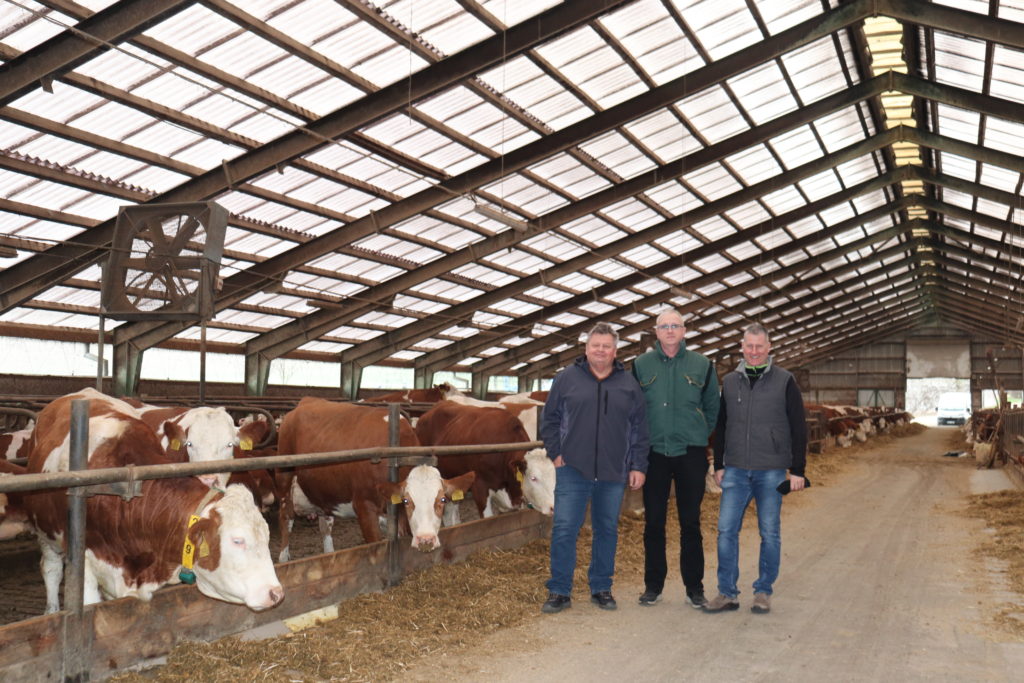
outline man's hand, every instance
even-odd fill
[[[790,488],[791,491],[797,491],[801,490],[805,488],[805,478],[801,476],[797,475],[789,474]]]
[[[724,467],[723,469],[717,470],[714,473],[715,481],[720,487],[724,476]]]
[[[633,490],[637,490],[641,488],[645,481],[646,477],[645,473],[634,470],[629,471],[629,487]]]
[[[560,455],[555,458],[554,457],[553,463],[556,468],[559,468],[565,465],[565,463],[562,456]]]

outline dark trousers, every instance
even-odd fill
[[[645,588],[659,593],[663,591],[667,572],[666,549],[666,519],[671,486],[675,484],[676,503],[680,524],[680,570],[687,594],[703,593],[704,555],[700,522],[701,504],[705,490],[705,479],[708,468],[705,446],[688,448],[684,455],[670,457],[651,451],[649,458],[648,469],[643,490],[645,514],[644,542],[645,556]]]

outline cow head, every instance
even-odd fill
[[[234,458],[234,449],[238,442],[238,431],[231,417],[223,407],[201,407],[188,410],[176,424],[173,433],[167,429],[172,422],[165,422],[164,429],[167,452],[169,456],[180,460],[183,453],[189,462],[205,462],[219,460],[228,460]],[[198,478],[209,486],[215,485],[222,487],[227,486],[228,473],[202,475]]]
[[[437,468],[426,465],[419,465],[411,470],[405,481],[397,483],[386,482],[378,484],[378,490],[393,503],[404,506],[409,523],[412,537],[412,546],[423,552],[428,552],[438,549],[441,544],[438,536],[445,505],[462,499],[466,490],[472,485],[475,479],[475,472],[469,472],[453,479],[443,479]]]
[[[206,506],[199,521],[189,529],[188,536],[197,549],[194,569],[197,587],[204,595],[235,604],[243,604],[256,611],[275,607],[284,598],[284,592],[275,572],[269,549],[269,529],[247,489],[240,485],[230,485],[224,496]]]
[[[545,449],[534,449],[525,454],[524,459],[514,461],[518,471],[517,478],[521,478],[524,499],[528,506],[546,515],[552,515],[554,510],[554,493],[556,477],[554,464],[548,457]]]

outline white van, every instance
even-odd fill
[[[937,424],[942,425],[946,424],[961,425],[965,424],[971,413],[970,392],[948,392],[940,395],[937,410]]]

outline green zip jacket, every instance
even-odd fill
[[[632,370],[646,397],[651,450],[670,457],[684,454],[688,446],[706,446],[716,424],[720,401],[717,376],[710,361],[704,355],[686,350],[684,343],[676,355],[670,359],[662,350],[658,341],[653,349],[642,354],[634,360]]]

